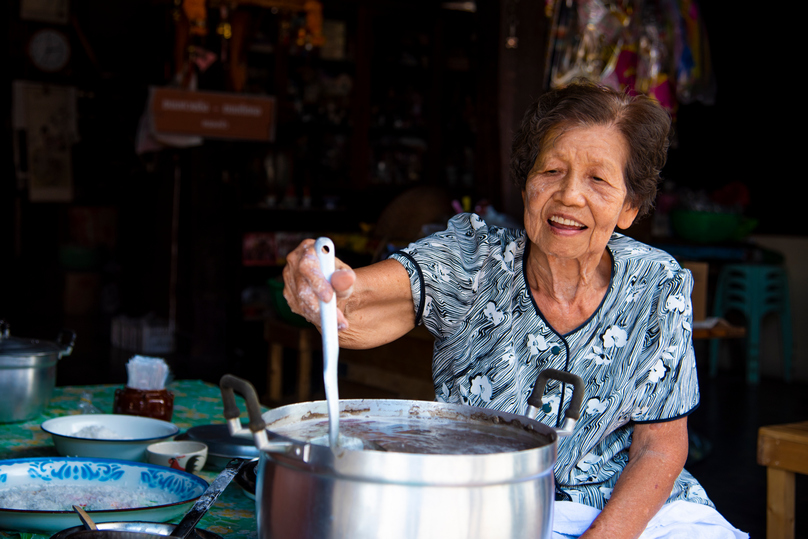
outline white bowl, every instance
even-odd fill
[[[209,483],[199,477],[181,471],[148,464],[109,459],[55,457],[45,458],[0,460],[0,500],[5,489],[39,490],[38,501],[51,498],[59,493],[47,495],[47,489],[69,489],[69,496],[78,496],[77,500],[65,499],[63,504],[82,504],[82,497],[88,501],[87,511],[94,522],[140,521],[165,522],[183,516],[205,491]],[[35,510],[4,507],[0,503],[0,529],[46,533],[51,534],[69,527],[82,524],[77,514],[70,508]],[[135,492],[142,493],[142,498],[151,500],[135,507],[98,510],[90,504],[101,502],[93,498],[101,490],[118,501]]]
[[[170,467],[191,473],[196,473],[202,470],[206,462],[208,451],[207,445],[201,442],[187,441],[166,441],[149,445],[146,450],[147,456],[147,461],[152,464]]]
[[[179,428],[172,423],[146,417],[121,414],[82,414],[59,417],[47,420],[41,424],[41,429],[51,435],[57,452],[63,456],[110,458],[144,462],[147,445],[173,437],[179,432]]]

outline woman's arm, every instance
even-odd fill
[[[683,469],[688,452],[687,417],[667,422],[635,424],[629,454],[629,461],[617,482],[608,503],[581,539],[606,538],[635,538],[640,536],[651,519],[669,497],[675,481]]]
[[[415,327],[415,315],[408,273],[400,263],[394,260],[386,260],[354,271],[339,259],[335,260],[335,270],[330,283],[324,279],[314,249],[314,240],[306,240],[287,256],[287,264],[283,272],[285,284],[284,295],[291,309],[319,327],[320,323],[319,300],[329,301],[333,293],[337,295],[338,320],[341,347],[359,349],[372,348],[394,341]]]

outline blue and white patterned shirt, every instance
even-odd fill
[[[545,321],[532,296],[525,276],[524,259],[530,242],[523,230],[490,227],[475,214],[461,214],[451,219],[446,230],[420,240],[391,256],[406,267],[411,281],[417,324],[423,323],[435,337],[433,375],[437,401],[485,407],[524,415],[537,373],[547,368],[564,370],[580,376],[587,386],[580,418],[572,436],[560,438],[555,472],[557,497],[602,509],[627,461],[634,423],[668,421],[690,414],[700,401],[691,334],[691,275],[670,255],[615,232],[607,245],[613,261],[610,286],[598,310],[578,328],[561,336]],[[551,379],[543,397],[544,406],[536,420],[558,427],[571,396],[571,388]],[[678,478],[668,501],[683,500],[712,505],[700,484],[685,470]]]

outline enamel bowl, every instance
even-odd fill
[[[151,418],[124,414],[80,414],[59,417],[47,420],[41,424],[41,429],[51,435],[57,452],[63,456],[110,458],[135,461],[146,461],[146,448],[151,444],[168,439],[178,434],[179,428],[172,423]]]
[[[0,529],[51,534],[83,523],[72,509],[72,505],[83,506],[94,522],[135,521],[165,522],[183,516],[205,491],[208,485],[204,479],[182,471],[155,465],[113,459],[54,457],[45,458],[0,460]],[[42,503],[45,507],[18,504]],[[110,508],[110,503],[119,506]]]

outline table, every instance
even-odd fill
[[[708,321],[698,322],[694,322],[693,326],[692,337],[694,340],[701,339],[714,339],[737,338],[742,338],[746,336],[746,328],[733,325],[723,319],[711,319]]]
[[[758,448],[757,459],[759,464],[767,467],[767,539],[793,539],[795,535],[795,473],[808,474],[808,421],[803,422],[760,427],[758,434]]]
[[[40,429],[40,424],[47,419],[80,413],[79,403],[85,395],[94,406],[105,413],[111,413],[115,389],[121,385],[96,385],[57,387],[47,408],[39,417],[20,423],[0,424],[0,459],[59,456],[52,443],[51,436]],[[169,384],[168,389],[174,393],[174,411],[172,421],[182,432],[194,426],[225,422],[220,391],[218,386],[197,380],[179,380]],[[197,527],[223,536],[258,537],[255,515],[255,504],[236,483],[232,482],[221,495]],[[49,535],[34,534],[0,530],[0,538],[47,539]],[[203,470],[197,474],[209,483],[218,475],[218,471]],[[239,401],[241,409],[245,410],[243,401]],[[181,517],[169,522],[177,524]],[[243,416],[246,420],[246,411]],[[80,524],[77,518],[76,525]]]

